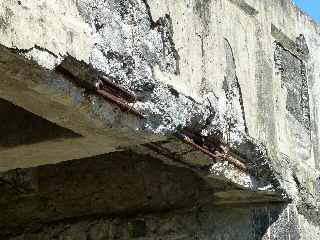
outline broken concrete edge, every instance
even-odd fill
[[[132,130],[132,125],[124,127],[126,131],[131,128],[133,134],[143,134],[162,136],[166,138],[174,137],[190,129],[202,138],[206,138],[206,136],[201,136],[201,130],[206,121],[203,117],[211,118],[212,109],[208,109],[208,106],[197,102],[193,99],[178,92],[171,86],[165,84],[158,81],[156,86],[171,94],[171,97],[181,102],[174,106],[178,108],[183,104],[189,105],[190,109],[187,116],[183,116],[185,120],[182,125],[172,125],[164,126],[162,122],[155,118],[151,108],[145,111],[141,111],[147,118],[137,121],[140,127],[134,126]],[[274,186],[274,190],[279,192],[285,202],[289,199],[285,192],[280,186],[279,182],[274,175],[272,168],[272,162],[268,155],[264,146],[243,133],[237,133],[241,140],[233,143],[229,143],[224,146],[230,148],[230,152],[229,157],[236,160],[231,161],[231,165],[238,165],[240,171],[248,171],[248,173],[258,179],[262,179],[266,186],[270,184]],[[95,85],[99,75],[103,74],[101,71],[94,69],[91,65],[68,56],[63,60],[61,64],[56,67],[54,71],[42,68],[36,61],[25,58],[24,51],[20,52],[19,50],[2,47],[6,52],[14,55],[21,60],[44,72],[46,76],[54,74],[57,72],[61,73],[61,67],[73,76],[73,85],[74,84],[82,89],[82,91],[90,101],[97,98],[94,93]],[[208,137],[211,139],[218,139],[223,142],[222,138],[220,134],[224,126],[214,126],[214,132],[218,133],[217,136],[211,135]],[[129,86],[123,85],[113,78],[113,82],[126,89]],[[51,89],[53,86],[47,86],[50,90],[59,91],[61,95],[61,89]],[[105,113],[102,118],[98,115],[97,117],[106,122]],[[209,172],[214,172],[210,168],[214,168],[214,164],[208,167]],[[146,101],[146,99],[138,98],[138,101]],[[66,76],[67,81],[71,80],[70,76]],[[220,159],[216,158],[215,160],[228,160],[229,159]],[[135,93],[134,89],[127,89]],[[214,111],[213,115],[220,114]],[[202,117],[199,123],[199,114]],[[37,81],[35,78],[30,81]],[[105,100],[100,103],[105,104]],[[123,122],[124,125],[129,122]],[[163,112],[164,115],[169,113]],[[74,82],[75,78],[78,82]],[[120,110],[118,114],[122,114]],[[109,123],[106,125],[113,125]],[[118,122],[114,127],[118,125]],[[212,108],[211,102],[210,107]]]
[[[98,94],[92,94],[91,88],[86,85],[81,87],[76,81],[70,81],[69,76],[63,76],[57,71],[51,71],[39,65],[37,61],[26,59],[24,55],[17,49],[9,49],[1,45],[2,58],[2,62],[6,68],[10,69],[13,64],[20,65],[20,69],[25,72],[13,72],[17,69],[13,69],[11,75],[12,79],[3,79],[1,84],[5,84],[11,87],[11,85],[22,85],[34,92],[39,93],[39,97],[44,96],[58,103],[62,103],[64,105],[70,105],[76,108],[77,111],[89,117],[86,121],[96,122],[92,128],[93,129],[99,127],[99,131],[94,133],[103,134],[104,130],[113,125],[115,120],[107,116],[102,116],[98,117],[100,109],[95,103],[98,105],[102,100]],[[121,111],[117,110],[115,106],[106,102],[104,106],[100,106],[108,109],[115,115],[120,115]],[[84,136],[91,133],[90,132],[74,131]],[[72,123],[66,123],[68,128],[73,129]],[[121,121],[118,120],[119,131],[121,129]],[[64,123],[58,122],[59,126]],[[133,118],[132,122],[136,123]],[[128,119],[125,120],[129,123]],[[4,92],[3,95],[7,95]],[[10,102],[12,99],[8,99]],[[49,119],[47,119],[53,121],[55,120]]]
[[[246,174],[243,177],[247,174],[250,179],[250,184],[247,185],[240,181],[242,186],[246,186],[247,190],[259,191],[263,192],[264,191],[278,195],[285,202],[291,202],[293,198],[285,189],[282,183],[282,175],[277,173],[272,164],[278,161],[278,160],[271,158],[270,154],[264,144],[248,136],[243,134],[241,142],[229,143],[224,146],[229,149],[228,154],[232,157],[241,161],[246,167],[245,171],[239,169],[229,164],[229,171],[234,171],[233,175],[241,174]],[[214,173],[221,172],[221,166],[218,162],[210,166],[210,174]],[[229,179],[233,179],[230,176]],[[240,135],[242,133],[237,133]]]
[[[253,176],[258,178],[262,176],[266,179],[276,179],[273,175],[273,171],[270,164],[272,161],[268,156],[265,146],[254,139],[245,134],[239,132],[236,134],[241,135],[241,141],[233,143],[224,143],[225,147],[230,148],[230,153],[226,154],[231,158],[236,160],[231,160],[227,158],[223,159],[220,159],[220,161],[226,161],[240,169],[240,171],[248,171]],[[103,73],[97,71],[83,62],[80,62],[70,56],[61,64],[66,68],[71,70],[69,71],[76,75],[79,80],[87,83],[93,86],[98,75]],[[186,126],[184,130],[182,126],[175,126],[175,128],[164,133],[168,138],[176,137],[180,140],[185,141],[185,136],[188,136],[188,126]],[[199,108],[204,107],[201,104],[180,93],[176,90],[172,89],[172,86],[163,83],[159,83],[162,88],[169,88],[172,95],[178,95],[186,99],[194,102]],[[222,143],[223,141],[220,136],[215,136],[211,135],[209,139],[218,139]],[[144,113],[148,122],[153,122],[153,119],[148,117],[148,113]],[[218,157],[213,155],[209,157],[219,161]],[[205,136],[201,136],[201,133],[196,133],[201,137],[207,140]],[[272,183],[279,187],[279,183],[275,181]],[[75,68],[76,64],[75,63],[81,64],[79,68]],[[196,144],[195,148],[202,147]],[[210,150],[205,154],[210,155]],[[118,84],[116,79],[112,79]],[[220,146],[215,146],[216,148]]]
[[[263,12],[263,9],[261,9],[261,14],[265,14]],[[278,1],[282,3],[283,2],[285,1]],[[269,50],[271,49],[269,48],[268,48]],[[270,25],[269,23],[268,26]],[[178,17],[177,19],[179,19]],[[241,20],[240,22],[242,22]],[[267,110],[266,112],[268,112]],[[259,10],[260,10],[260,9],[259,8]],[[281,26],[281,25],[280,24],[280,26]],[[239,34],[240,34],[240,33],[239,32]],[[237,36],[236,35],[236,37],[237,37]],[[260,47],[261,47],[261,46],[260,45]],[[269,45],[269,47],[270,47],[270,46]],[[260,93],[261,93],[261,92],[260,91]],[[261,105],[260,104],[260,106],[261,106]],[[262,107],[262,109],[263,109],[263,108]],[[296,159],[295,158],[295,160],[296,160]]]

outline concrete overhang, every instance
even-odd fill
[[[0,171],[57,163],[68,160],[83,158],[120,150],[127,147],[164,139],[164,137],[135,131],[140,128],[142,121],[139,117],[123,111],[116,105],[106,101],[100,96],[78,85],[60,72],[55,70],[50,71],[21,56],[19,52],[0,46],[0,86],[1,110],[1,119],[8,126],[2,126],[1,142],[7,142],[9,137],[14,142],[0,146]],[[28,120],[30,128],[25,132],[21,127]],[[20,125],[20,130],[10,134],[9,129],[18,129]],[[57,132],[56,136],[49,133],[53,131]],[[29,119],[21,119],[27,115]],[[28,134],[32,136],[22,136]]]
[[[242,138],[241,145],[233,144],[231,148],[216,136],[209,136],[209,140],[198,138],[194,128],[166,130],[159,134],[145,127],[154,124],[154,129],[163,124],[149,112],[139,115],[132,113],[133,106],[128,109],[123,109],[95,89],[97,81],[102,73],[85,63],[77,60],[72,57],[66,57],[64,61],[52,70],[47,69],[28,59],[19,51],[1,46],[0,59],[0,92],[2,112],[1,119],[8,125],[1,128],[0,154],[0,171],[4,172],[11,169],[26,168],[91,157],[112,152],[130,150],[155,157],[171,165],[176,165],[189,168],[210,182],[220,179],[232,182],[241,188],[257,191],[263,190],[271,191],[272,196],[275,190],[270,182],[274,177],[270,168],[270,160],[265,148],[260,144],[245,134],[237,133]],[[197,116],[199,108],[207,108],[187,97],[181,96],[194,104],[188,114],[192,117]],[[180,94],[170,86],[170,94]],[[179,109],[179,102],[173,102],[175,108]],[[165,85],[159,86],[164,89],[169,87]],[[262,174],[265,179],[259,179]],[[193,121],[198,124],[196,117]]]
[[[220,142],[199,143],[189,134],[187,129],[182,129],[160,134],[145,129],[145,125],[154,120],[152,116],[138,116],[129,111],[125,111],[113,102],[109,101],[96,91],[95,85],[100,73],[88,65],[69,57],[53,70],[49,70],[40,66],[12,49],[0,47],[0,72],[1,120],[7,125],[1,128],[0,154],[0,171],[4,172],[11,169],[26,168],[58,163],[70,160],[81,159],[118,151],[131,151],[158,159],[169,165],[173,165],[190,169],[210,184],[215,185],[217,181],[225,181],[235,185],[237,190],[258,192],[265,197],[256,197],[257,201],[280,201],[282,197],[270,182],[273,178],[268,164],[269,160],[261,145],[257,144],[254,140],[245,135],[241,145],[229,150],[227,145]],[[266,175],[267,179],[260,179],[259,174]],[[249,156],[242,155],[245,151],[249,152]],[[250,196],[252,202],[255,196]],[[230,196],[234,196],[232,189]],[[212,152],[210,148],[217,149]],[[259,170],[260,166],[266,166]]]

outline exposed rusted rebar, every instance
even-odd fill
[[[140,112],[135,109],[134,108],[133,103],[131,107],[127,102],[120,98],[104,90],[98,89],[97,88],[96,92],[107,100],[119,106],[122,111],[129,112],[133,114],[142,118],[146,118]]]
[[[122,111],[131,113],[141,118],[145,118],[142,113],[134,109],[134,104],[137,100],[137,97],[132,93],[128,91],[122,87],[117,85],[111,81],[109,77],[105,76],[99,76],[95,86],[94,87],[94,83],[89,83],[83,80],[82,80],[75,76],[66,69],[61,66],[56,67],[56,71],[63,75],[67,77],[79,86],[84,88],[90,91],[94,91],[108,101],[112,102],[114,104],[118,105]]]
[[[132,93],[120,86],[114,83],[109,77],[105,76],[99,76],[95,86],[95,90],[97,94],[101,96],[107,100],[119,106],[122,111],[126,111],[131,113],[141,118],[145,118],[145,116],[134,108],[134,104],[137,100],[137,97]],[[213,153],[205,146],[201,146],[194,142],[191,138],[184,134],[181,133],[176,135],[179,139],[192,146],[196,149],[202,152],[214,160],[226,161],[238,168],[244,171],[248,170],[245,164],[238,160],[234,155],[235,154],[225,151],[217,150]],[[81,80],[74,76],[64,68],[60,67],[55,70],[65,75],[66,75],[77,83],[83,85]]]
[[[206,148],[195,143],[191,138],[184,134],[178,133],[180,134],[176,134],[176,135],[179,139],[192,146],[196,149],[202,152],[207,155],[214,160],[225,161],[226,161],[238,168],[246,172],[247,168],[244,163],[243,163],[231,155],[227,153],[221,152],[216,151],[213,153],[209,150]]]
[[[132,103],[137,101],[137,98],[134,93],[130,92],[124,88],[118,85],[117,85],[113,82],[112,82],[110,78],[106,76],[99,76],[98,82],[100,80],[102,84],[101,85],[100,87],[104,90],[105,90],[120,98],[122,98],[126,100],[128,102]]]
[[[110,80],[107,76],[99,76],[97,81],[96,84],[96,92],[107,100],[119,106],[122,111],[126,111],[131,113],[141,118],[145,118],[140,112],[135,109],[134,108],[134,104],[137,100],[137,97],[132,93],[128,91],[122,87],[117,85]]]

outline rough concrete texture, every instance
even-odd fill
[[[7,239],[266,239],[319,239],[320,231],[319,205],[320,175],[319,171],[320,69],[320,28],[288,0],[83,0],[21,0],[3,0],[0,4],[0,96],[1,130],[0,149],[0,238]],[[127,112],[98,94],[96,84],[101,75],[135,95],[138,99]],[[140,112],[143,118],[130,113],[132,107]]]
[[[148,240],[155,239],[181,240],[186,239],[203,239],[207,240],[214,239],[262,239],[263,235],[270,223],[277,221],[283,221],[285,216],[278,218],[279,209],[271,207],[254,206],[247,208],[243,208],[234,206],[227,209],[223,207],[207,208],[209,207],[200,208],[194,211],[163,213],[152,215],[146,215],[130,218],[118,219],[120,218],[107,219],[99,218],[94,220],[90,219],[73,224],[64,223],[45,227],[37,234],[28,234],[15,238],[15,240],[28,239],[112,239],[144,239]],[[285,230],[280,228],[279,229],[275,226],[270,229],[269,235],[278,239],[286,239],[287,234]],[[296,222],[290,222],[289,225],[293,235],[291,239],[299,239],[298,226]]]

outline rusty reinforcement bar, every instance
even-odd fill
[[[108,101],[113,103],[117,105],[121,110],[125,112],[129,112],[141,118],[145,118],[145,116],[134,108],[134,104],[137,100],[137,97],[132,93],[114,83],[109,77],[105,76],[98,76],[98,79],[95,85],[95,90],[97,94],[101,96]],[[248,170],[245,164],[240,161],[230,153],[226,151],[220,152],[218,151],[212,152],[205,146],[201,146],[194,142],[191,138],[184,134],[180,133],[175,135],[176,137],[188,144],[192,146],[196,149],[202,152],[214,160],[226,161],[238,168],[244,171]],[[57,67],[56,70],[62,74],[69,77],[78,84],[82,85],[81,82],[83,82],[68,71],[62,67]]]
[[[142,114],[133,108],[133,105],[137,100],[136,96],[128,91],[112,82],[108,77],[104,76],[100,76],[96,85],[97,93],[105,98],[110,101],[118,105],[123,111],[127,111],[132,113],[140,117],[145,118]],[[248,170],[244,163],[243,163],[226,151],[221,152],[217,151],[213,153],[207,148],[205,146],[201,146],[195,143],[191,138],[186,135],[182,134],[177,134],[178,138],[188,144],[191,145],[198,150],[202,152],[211,158],[215,160],[226,161],[238,168],[244,171]],[[129,105],[129,102],[132,103],[132,106]]]
[[[226,152],[220,153],[222,152],[215,151],[215,153],[213,153],[206,148],[195,143],[191,138],[184,134],[178,133],[180,134],[176,134],[177,137],[184,142],[192,146],[196,149],[202,152],[207,155],[214,160],[222,161],[226,161],[233,165],[239,169],[246,171],[247,169],[246,165],[231,155]]]
[[[98,79],[98,83],[101,87],[109,92],[111,92],[113,95],[123,99],[127,101],[127,102],[134,103],[138,100],[137,99],[136,95],[131,92],[120,86],[115,84],[109,77],[105,76],[99,76]],[[100,84],[99,83],[99,81],[101,81]]]
[[[134,104],[137,100],[136,96],[120,86],[117,85],[111,81],[108,77],[104,76],[99,76],[96,85],[96,92],[107,100],[119,106],[121,110],[125,112],[129,112],[141,118],[145,118],[144,117],[140,112],[135,109],[134,108]]]
[[[63,75],[67,77],[81,87],[83,87],[91,91],[95,91],[96,94],[102,97],[108,101],[118,106],[122,111],[131,113],[141,118],[145,118],[144,115],[134,108],[134,104],[137,100],[137,98],[134,94],[119,86],[114,83],[106,76],[98,76],[98,80],[95,86],[93,86],[75,76],[70,72],[66,69],[61,66],[56,67],[56,71]]]

